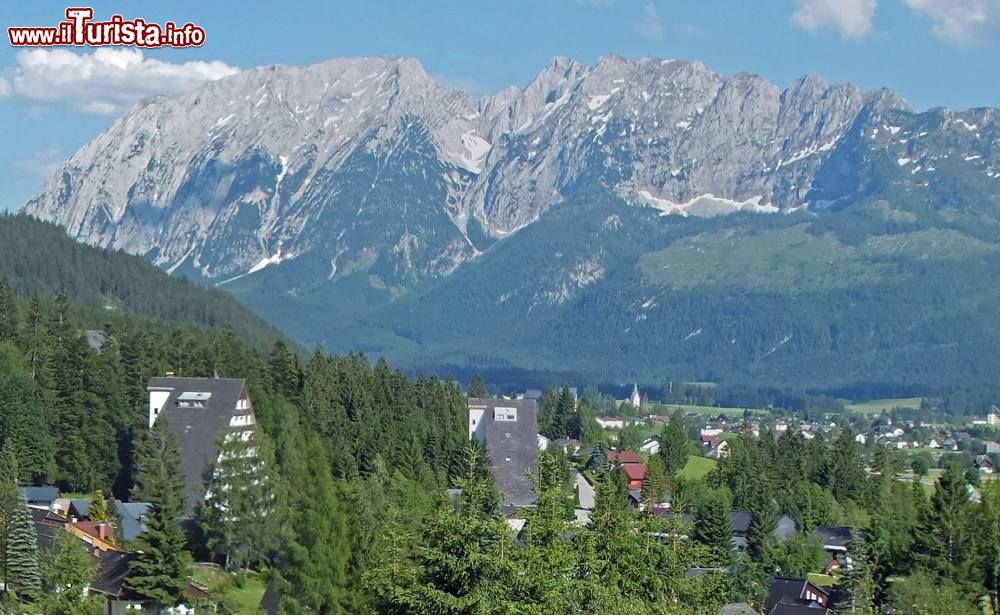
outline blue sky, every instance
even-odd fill
[[[416,56],[433,76],[478,95],[529,82],[555,55],[566,55],[590,64],[610,51],[632,58],[645,55],[698,60],[726,75],[744,70],[759,73],[783,87],[804,73],[818,73],[831,82],[851,81],[866,89],[889,86],[920,109],[941,105],[956,107],[1000,106],[1000,0],[534,0],[368,0],[361,2],[319,2],[243,3],[174,0],[168,3],[146,1],[77,3],[95,8],[95,19],[107,19],[113,12],[154,22],[193,22],[205,28],[207,39],[203,47],[94,57],[89,49],[35,52],[12,48],[4,35],[0,52],[0,209],[17,209],[40,188],[48,172],[110,124],[131,102],[143,95],[183,91],[205,80],[242,68],[266,64],[306,64],[338,56],[399,55]],[[0,11],[1,26],[56,25],[68,4],[40,1],[4,4]]]

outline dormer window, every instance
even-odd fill
[[[494,417],[495,421],[515,422],[517,419],[517,408],[511,407],[498,407],[494,409]]]
[[[182,408],[205,408],[211,397],[211,393],[205,392],[184,392],[177,397],[176,402],[176,406]]]

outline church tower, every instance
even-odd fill
[[[641,396],[638,388],[637,383],[634,383],[634,387],[629,400],[632,407],[638,409],[641,404]]]

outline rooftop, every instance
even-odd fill
[[[505,503],[526,507],[534,502],[535,494],[527,473],[535,473],[538,449],[537,404],[534,400],[484,399],[468,399],[468,409],[484,410],[483,420],[484,436],[491,458],[493,472],[497,486],[505,497]]]
[[[238,402],[246,396],[245,380],[240,379],[158,377],[150,379],[148,386],[149,391],[169,392],[168,396],[159,411],[158,420],[165,417],[178,442],[181,453],[182,465],[185,480],[186,514],[189,518],[204,496],[205,487],[204,479],[205,471],[218,457],[216,440],[220,433],[229,426],[230,419],[236,412]]]
[[[840,526],[820,526],[815,529],[815,535],[825,547],[829,547],[846,549],[852,537],[853,531],[852,527]]]
[[[633,464],[641,464],[643,461],[640,455],[632,451],[620,451],[610,450],[608,453],[608,461],[613,464],[616,463],[620,463],[624,465]]]

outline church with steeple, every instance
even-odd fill
[[[629,399],[629,401],[633,408],[639,409],[641,403],[641,396],[638,388],[637,383],[634,383],[634,387]]]

